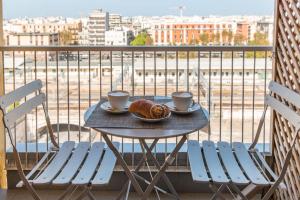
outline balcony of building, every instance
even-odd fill
[[[266,106],[264,96],[269,93],[268,84],[272,79],[299,93],[299,58],[300,54],[298,36],[299,5],[294,1],[278,0],[276,17],[275,42],[273,46],[169,46],[163,47],[155,46],[135,47],[81,46],[52,46],[34,47],[0,46],[2,68],[0,72],[1,79],[0,90],[3,95],[38,78],[42,81],[47,103],[46,107],[51,117],[52,125],[58,144],[71,140],[77,142],[83,141],[94,142],[103,140],[101,133],[84,127],[84,114],[87,109],[98,102],[100,98],[105,97],[110,90],[126,90],[133,96],[168,96],[175,91],[191,91],[194,95],[194,100],[209,112],[210,120],[210,128],[190,134],[188,139],[196,140],[200,142],[204,140],[235,142],[243,142],[247,147],[254,141],[255,133],[261,116]],[[38,109],[27,115],[16,124],[13,132],[17,148],[20,153],[22,165],[25,170],[30,171],[37,162],[50,147],[50,138],[46,128],[46,121],[41,117],[42,110]],[[280,121],[268,111],[257,146],[258,150],[265,156],[270,165],[277,173],[281,171],[283,161],[291,142],[292,130],[288,124]],[[211,195],[207,184],[197,184],[192,181],[187,153],[187,145],[184,144],[172,165],[167,169],[167,174],[182,199],[209,199]],[[0,165],[2,185],[7,181],[8,188],[0,191],[0,199],[32,199],[23,189],[16,189],[15,186],[19,179],[12,153],[12,149],[6,133],[2,128],[0,132],[1,140],[1,161]],[[298,139],[291,163],[284,181],[287,186],[287,190],[277,189],[273,199],[299,199],[300,184],[299,145]],[[95,191],[96,196],[103,199],[113,199],[126,181],[126,176],[118,164],[114,170],[110,184]],[[142,151],[137,141],[124,138],[113,137],[113,141],[119,141],[121,145],[121,152],[127,164],[133,169],[137,164]],[[155,155],[159,162],[163,162],[180,139],[176,137],[159,141],[155,148]],[[46,199],[51,199],[64,188],[55,188],[51,191],[43,188],[40,195]],[[141,170],[141,174],[148,176],[146,165]],[[133,193],[130,199],[140,199]],[[252,198],[258,199],[262,191]],[[153,199],[157,196],[153,192]]]

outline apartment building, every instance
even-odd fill
[[[111,14],[110,12],[109,17],[109,30],[114,30],[116,28],[121,27],[122,21],[122,16],[118,14]]]
[[[57,33],[12,33],[7,35],[6,34],[5,42],[7,46],[11,45],[12,46],[47,46],[58,45],[59,43],[59,34]]]
[[[102,10],[103,9],[97,9],[99,10],[95,10],[90,14],[88,23],[89,41],[89,45],[104,45],[105,43],[105,31],[108,31],[109,29],[109,13]]]
[[[133,32],[131,30],[119,28],[120,29],[115,28],[117,29],[106,31],[105,34],[105,45],[108,46],[125,46],[130,44],[130,43],[134,38]]]
[[[200,44],[204,42],[201,39],[201,35],[206,34],[208,38],[215,37],[212,35],[218,35],[218,42],[224,44],[225,42],[232,43],[227,41],[223,37],[223,31],[226,31],[228,33],[233,33],[236,29],[235,24],[231,23],[210,23],[204,22],[202,23],[163,23],[155,24],[152,30],[152,35],[155,45],[171,45],[169,44],[178,45]]]

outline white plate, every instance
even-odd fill
[[[162,121],[167,119],[171,116],[171,112],[170,111],[169,115],[163,118],[155,119],[151,119],[145,118],[142,116],[136,113],[131,113],[133,117],[142,121],[152,123]]]
[[[100,105],[100,108],[110,113],[117,114],[125,113],[128,112],[128,109],[131,103],[129,100],[128,102],[124,109],[122,110],[117,109],[113,109],[108,101],[105,102]]]
[[[177,110],[173,102],[169,102],[165,104],[169,108],[171,112],[173,112],[177,114],[189,114],[194,112],[202,108],[201,107],[198,103],[193,104],[187,111],[181,111]]]

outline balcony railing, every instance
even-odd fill
[[[97,103],[102,96],[106,96],[108,91],[120,89],[129,91],[131,95],[152,95],[169,96],[173,91],[184,90],[191,91],[194,95],[194,99],[209,111],[211,119],[209,133],[206,131],[194,133],[189,137],[200,141],[204,139],[233,141],[252,142],[257,124],[264,107],[264,96],[268,91],[266,86],[272,77],[272,47],[266,46],[216,47],[212,46],[198,47],[193,46],[173,47],[102,47],[55,46],[51,47],[1,47],[5,77],[4,84],[6,93],[35,79],[41,79],[44,84],[44,91],[47,95],[47,107],[59,143],[68,140],[81,141],[85,140],[89,141],[102,140],[101,134],[83,127],[84,123],[83,119],[84,111],[93,104]],[[49,148],[49,137],[46,130],[46,124],[41,113],[43,111],[38,109],[24,118],[15,126],[15,140],[19,149],[24,152],[26,167],[30,154],[37,159],[40,153]],[[269,153],[270,145],[270,116],[268,113],[260,140],[259,150]],[[120,138],[112,138],[122,142],[122,151],[133,154],[139,150],[137,141]],[[172,138],[162,141],[157,146],[156,150],[167,155],[169,146],[177,142],[179,138]],[[10,147],[7,142],[8,152]]]

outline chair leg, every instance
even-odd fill
[[[211,196],[211,200],[213,200],[217,199],[217,197],[223,200],[227,200],[226,199],[222,194],[223,193],[221,193],[226,186],[225,184],[222,184],[219,188],[214,185],[215,184],[210,183],[209,186],[214,193],[212,197]]]
[[[248,199],[241,191],[235,184],[231,183],[230,185],[231,187],[237,194],[242,200],[248,200]]]
[[[259,188],[259,187],[251,183],[252,184],[250,184],[244,188],[241,192],[243,195],[249,199],[255,195],[255,193]],[[238,198],[237,196],[237,200],[242,200],[242,198],[240,194]]]

